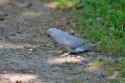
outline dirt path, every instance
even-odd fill
[[[106,69],[103,69],[95,67],[90,67],[87,65],[93,62],[91,61],[95,59],[98,60],[107,60],[111,58],[109,57],[101,56],[101,57],[93,52],[87,53],[81,55],[67,56],[63,57],[59,56],[64,53],[59,48],[52,45],[54,44],[52,43],[46,39],[42,33],[43,33],[49,28],[55,26],[55,24],[53,24],[53,21],[51,15],[50,8],[47,8],[44,3],[43,3],[39,0],[18,0],[18,2],[16,1],[15,5],[7,5],[0,7],[0,59],[0,83],[16,83],[17,80],[17,83],[106,83],[106,77],[105,75]],[[27,5],[22,5],[22,3],[24,3]],[[32,1],[32,4],[28,2]]]

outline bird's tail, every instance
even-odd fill
[[[71,53],[81,53],[89,51],[93,51],[95,48],[95,46],[84,44],[86,45],[83,45],[74,49],[71,50]]]

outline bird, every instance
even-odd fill
[[[50,38],[55,39],[53,40],[61,46],[68,48],[69,53],[72,54],[72,53],[75,54],[82,53],[90,50],[94,47],[93,46],[86,44],[86,43],[85,39],[80,38],[76,36],[70,34],[59,29],[55,28],[51,28],[47,30],[45,34],[46,34],[47,37],[52,37]]]

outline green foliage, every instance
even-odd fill
[[[87,65],[90,67],[98,67],[98,68],[104,65],[106,63],[99,61],[92,61],[94,62]]]
[[[121,60],[113,64],[114,67],[119,68],[121,75],[122,79],[123,78],[125,77],[125,59]]]
[[[78,36],[84,37],[85,38],[90,39],[93,44],[97,45],[98,49],[98,51],[101,51],[113,54],[114,55],[120,56],[120,55],[124,56],[125,54],[125,5],[125,1],[123,0],[57,0],[59,4],[57,8],[61,9],[65,8],[72,7],[72,12],[71,14],[73,22],[76,22],[77,25],[74,25],[72,22],[68,27],[73,29],[76,30]],[[70,7],[69,5],[70,3]]]
[[[81,34],[81,37],[85,37],[89,39],[91,39],[91,41],[97,45],[100,50],[111,53],[114,55],[124,55],[125,53],[125,5],[125,1],[123,0],[80,0],[76,5],[80,4],[81,6],[81,2],[84,3],[84,7],[80,9],[74,8],[72,11],[72,16],[73,20],[79,24],[80,25],[74,26],[70,25],[69,27],[74,29],[79,33]]]
[[[57,9],[63,9],[71,7],[75,4],[77,0],[55,0],[58,2]]]
[[[113,79],[111,80],[110,80],[106,83],[124,83],[124,80],[122,81],[123,80]]]
[[[114,69],[118,69],[114,71],[111,69],[110,71],[110,68],[107,72],[107,76],[112,77],[114,77],[114,79],[109,79],[107,83],[124,83],[125,81],[125,58],[120,58],[123,60],[121,60],[117,58],[116,58],[115,62],[113,62],[109,60],[105,62],[105,65],[112,67]]]

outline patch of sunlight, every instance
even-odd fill
[[[115,71],[113,75],[108,77],[108,79],[114,79],[120,77],[120,73],[121,72],[117,71],[116,72]]]
[[[71,7],[75,5],[77,1],[77,0],[73,1],[68,1],[68,7]]]
[[[9,0],[0,0],[0,6],[4,6],[8,4],[9,4]]]
[[[15,48],[19,49],[23,49],[25,47],[38,47],[38,45],[25,44],[13,44],[6,42],[0,42],[0,49],[6,48],[11,49],[15,49]]]
[[[49,2],[51,3],[47,3],[46,2],[45,7],[48,7],[54,9],[57,7],[58,3],[59,2]]]
[[[83,58],[85,57],[77,56],[64,56],[66,57],[62,57],[52,58],[48,60],[47,61],[48,64],[60,64],[68,62],[71,63],[79,63],[87,59]]]
[[[99,68],[104,65],[104,62],[96,61],[90,63],[89,64],[88,62],[86,70],[92,71],[96,71],[101,69]]]
[[[31,11],[27,11],[29,12],[22,12],[21,14],[22,16],[26,16],[37,17],[41,15],[43,13],[38,13]]]
[[[46,7],[53,8],[51,9],[60,8],[60,9],[63,8],[69,8],[76,4],[77,0],[72,0],[74,1],[70,0],[71,1],[66,0],[68,1],[58,1],[46,3],[45,6]]]
[[[16,83],[16,81],[21,80],[23,83],[26,82],[35,80],[39,77],[36,75],[30,74],[26,74],[14,73],[10,73],[8,74],[1,74],[0,77],[7,79],[11,82],[14,83]]]
[[[104,65],[104,62],[99,61],[95,61],[93,62],[88,64],[87,66],[90,67],[100,67]]]
[[[63,1],[59,1],[57,7],[58,8],[62,9],[65,8],[69,8],[73,6],[77,3],[77,0],[67,0]]]

